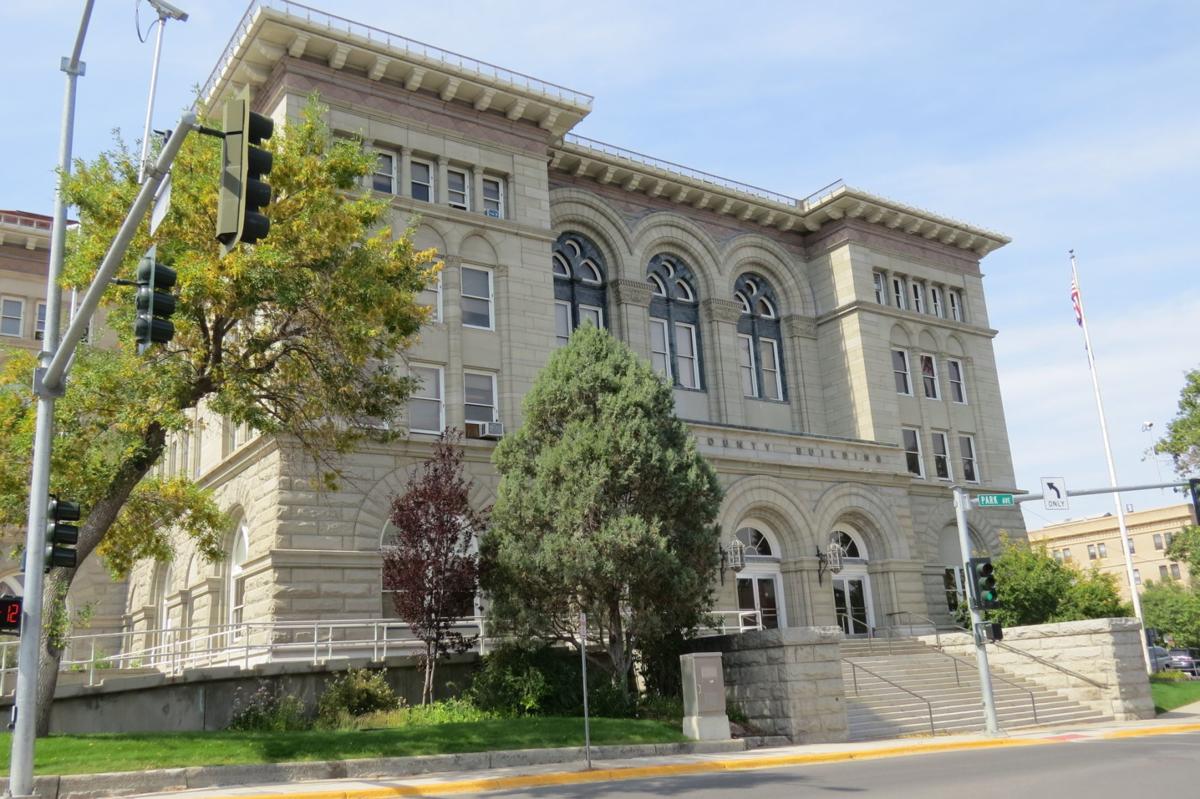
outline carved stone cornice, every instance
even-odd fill
[[[616,301],[621,304],[627,304],[648,307],[651,301],[651,290],[649,285],[644,282],[625,279],[616,279],[610,283]]]
[[[701,301],[701,310],[704,320],[710,322],[721,322],[736,324],[742,315],[742,307],[737,301],[715,298]]]
[[[790,314],[782,317],[783,328],[785,335],[789,337],[803,337],[813,339],[817,339],[817,330],[815,320],[810,317],[802,316],[795,314]]]

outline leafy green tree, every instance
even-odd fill
[[[1200,474],[1200,368],[1187,373],[1184,386],[1181,391],[1176,417],[1168,424],[1166,435],[1153,447],[1157,454],[1168,454],[1172,457],[1177,474],[1185,476]]]
[[[1001,608],[987,612],[988,618],[1005,626],[1020,626],[1094,618],[1121,617],[1132,614],[1130,608],[1121,601],[1115,577],[1095,571],[1085,572],[1060,562],[1051,556],[1044,545],[1032,546],[1024,542],[1005,540],[1000,556],[993,559]]]
[[[1187,563],[1191,574],[1200,575],[1200,526],[1190,525],[1175,533],[1170,544],[1167,548],[1165,554],[1172,560],[1183,561]]]
[[[336,456],[349,450],[371,428],[359,421],[395,417],[411,386],[388,365],[417,332],[425,316],[414,296],[435,274],[432,252],[415,253],[408,235],[394,240],[386,226],[389,206],[358,188],[375,161],[357,143],[335,139],[322,121],[323,110],[313,101],[300,119],[286,123],[269,142],[274,155],[270,235],[254,247],[244,247],[221,259],[214,233],[220,150],[217,140],[193,133],[173,165],[172,209],[152,238],[144,224],[130,249],[119,276],[132,279],[138,256],[155,242],[162,260],[178,271],[175,340],[138,357],[132,337],[134,303],[131,288],[113,286],[105,294],[109,323],[120,337],[116,348],[80,348],[64,396],[57,402],[51,490],[80,502],[84,510],[78,547],[80,561],[99,551],[112,573],[122,576],[140,558],[170,559],[172,527],[191,537],[206,558],[220,557],[226,523],[209,493],[184,477],[147,477],[171,434],[184,428],[187,410],[200,406],[271,435],[326,465],[327,480],[336,473]],[[87,286],[137,190],[137,157],[120,144],[91,163],[79,162],[66,187],[68,201],[77,207],[81,226],[70,242],[64,281],[67,287]],[[30,390],[34,358],[11,352],[0,365],[0,443],[0,525],[24,526],[35,406]],[[60,655],[59,642],[43,634],[44,649],[39,682],[39,735],[46,732]],[[47,578],[46,600],[65,595],[75,571],[56,567]]]
[[[1147,582],[1141,595],[1142,608],[1146,626],[1172,636],[1176,646],[1183,647],[1200,647],[1200,592],[1193,588],[1189,588],[1174,580],[1166,580],[1161,582]]]
[[[698,624],[712,603],[711,580],[718,563],[718,528],[713,524],[722,497],[713,469],[699,456],[687,426],[675,416],[672,390],[646,362],[603,330],[584,325],[552,357],[525,399],[523,427],[499,444],[493,458],[501,476],[491,527],[481,542],[482,583],[491,598],[490,614],[499,629],[547,642],[564,641],[579,646],[578,613],[588,612],[589,640],[604,648],[614,681],[623,693],[627,691],[637,648]]]

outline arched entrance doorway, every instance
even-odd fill
[[[842,557],[842,569],[832,580],[837,623],[847,636],[864,636],[869,634],[875,625],[870,579],[867,568],[868,554],[864,543],[853,533],[839,529],[831,533],[830,546],[840,546]]]
[[[779,551],[764,532],[754,527],[743,527],[737,531],[736,538],[744,546],[745,566],[737,577],[737,595],[739,612],[739,626],[744,629],[749,628],[774,629],[786,626],[786,616],[782,599],[782,584]]]

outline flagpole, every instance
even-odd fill
[[[1069,250],[1073,284],[1073,300],[1076,305],[1078,323],[1082,328],[1092,381],[1111,487],[1113,494],[1129,588],[1135,615],[1142,625],[1141,646],[1147,673],[1153,673],[1153,666],[1149,651],[1140,599],[1135,579],[1123,504],[1118,489],[1118,485],[1092,346],[1085,314],[1074,251]]]

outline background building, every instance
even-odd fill
[[[1055,558],[1083,569],[1094,568],[1116,576],[1119,589],[1126,600],[1131,597],[1122,552],[1117,518],[1110,513],[1099,517],[1068,521],[1027,532],[1030,543],[1043,543]],[[1190,585],[1191,579],[1187,564],[1168,559],[1165,552],[1175,534],[1184,527],[1198,523],[1191,503],[1170,506],[1126,514],[1126,525],[1134,568],[1135,582],[1140,586],[1146,581],[1180,580]]]

